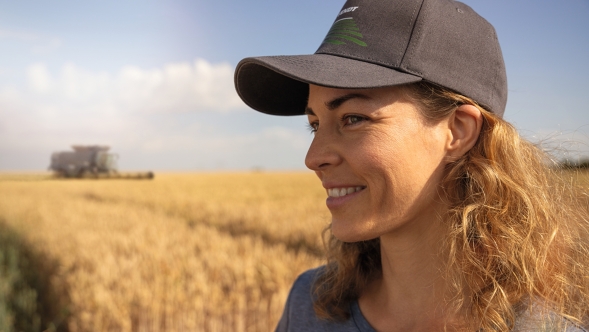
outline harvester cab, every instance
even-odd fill
[[[73,151],[68,151],[56,152],[51,155],[51,163],[48,169],[53,171],[56,177],[67,178],[124,179],[153,179],[154,175],[153,172],[125,173],[119,173],[117,167],[118,155],[113,153],[108,153],[109,146],[91,145],[87,146],[79,145],[72,146]]]
[[[56,152],[52,154],[49,169],[55,172],[56,176],[67,177],[82,177],[117,174],[117,166],[118,154],[108,153],[109,147],[96,145],[88,146],[74,145],[72,147],[73,151],[68,151]]]

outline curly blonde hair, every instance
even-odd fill
[[[539,148],[520,137],[514,127],[471,99],[426,81],[401,87],[419,107],[426,118],[432,121],[438,121],[451,115],[461,104],[475,105],[483,114],[483,124],[478,141],[472,149],[458,160],[447,165],[445,176],[440,186],[440,191],[449,208],[448,213],[442,222],[446,223],[448,232],[440,252],[449,253],[444,277],[456,294],[448,301],[455,312],[466,312],[465,321],[475,329],[505,331],[513,329],[517,315],[530,308],[529,303],[540,303],[542,308],[581,325],[587,324],[589,315],[589,214],[587,193],[573,183],[567,175],[553,167],[551,159]],[[319,317],[338,320],[349,317],[349,303],[356,300],[368,284],[382,275],[379,239],[353,243],[345,243],[336,239],[327,228],[325,232],[328,263],[314,283],[315,311]]]

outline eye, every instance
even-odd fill
[[[312,133],[314,133],[318,130],[319,124],[318,122],[312,122],[307,124],[307,129]]]
[[[367,118],[363,116],[355,115],[346,115],[342,117],[342,121],[344,126],[352,126],[367,120]]]

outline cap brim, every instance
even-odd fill
[[[263,113],[275,115],[303,115],[306,106],[308,95],[308,84],[345,89],[359,89],[385,87],[406,84],[421,81],[421,77],[398,71],[394,69],[357,60],[326,54],[315,54],[311,55],[283,56],[268,56],[243,59],[237,66],[235,73],[235,86],[238,94],[247,105],[254,109]]]

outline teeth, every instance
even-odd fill
[[[341,197],[359,191],[363,189],[360,185],[356,187],[338,188],[327,189],[328,196],[331,197]]]

